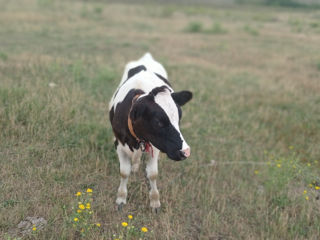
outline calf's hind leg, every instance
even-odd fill
[[[126,205],[127,191],[127,184],[128,180],[131,170],[131,157],[120,147],[117,148],[117,153],[119,158],[120,166],[120,177],[121,175],[120,185],[118,189],[117,197],[116,202],[118,206],[118,208],[120,211],[122,207],[125,203]]]
[[[135,173],[139,170],[140,161],[141,161],[142,152],[139,150],[138,150],[134,152],[132,158],[132,172]]]

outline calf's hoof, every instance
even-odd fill
[[[117,211],[121,212],[123,208],[124,204],[125,203],[119,203],[121,204],[117,204],[116,209],[117,207]]]
[[[152,208],[153,215],[154,214],[159,214],[160,212],[160,207],[156,207],[158,208]]]

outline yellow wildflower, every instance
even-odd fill
[[[79,221],[79,219],[75,217],[74,220],[75,222]]]
[[[293,146],[289,146],[289,148],[291,151],[294,147]]]
[[[89,214],[92,214],[94,212],[90,211],[89,210]]]
[[[125,227],[129,226],[128,225],[128,223],[126,222],[122,222],[122,226]]]
[[[278,163],[277,166],[279,168],[281,168],[281,164]]]
[[[143,232],[148,232],[148,229],[146,227],[142,227],[141,230]]]
[[[90,203],[87,203],[86,206],[87,209],[90,209],[91,207]]]
[[[293,165],[293,168],[296,169],[296,167],[297,166]]]
[[[320,186],[315,186],[315,189],[318,190],[320,189]]]
[[[100,223],[96,223],[96,226],[99,227],[102,225]]]
[[[304,190],[303,194],[306,194],[307,192],[307,190]]]
[[[35,225],[33,225],[32,231],[36,231],[37,229]]]
[[[255,169],[254,174],[258,175],[260,173],[258,172],[260,171],[256,170]]]
[[[93,190],[90,188],[88,188],[87,191],[87,193],[92,193]]]
[[[313,186],[313,184],[310,183],[309,186],[311,189]]]
[[[86,207],[82,204],[79,204],[79,208],[82,210],[86,209],[84,208]]]
[[[81,229],[82,234],[84,231],[84,229]]]
[[[311,165],[311,163],[306,163],[308,164],[306,165],[310,167]]]
[[[81,213],[83,211],[79,209],[78,208],[77,213]]]
[[[309,197],[307,196],[304,198],[307,200],[309,200]]]
[[[79,196],[81,196],[82,193],[80,192],[78,192],[74,195]]]
[[[134,217],[132,215],[128,215],[128,218],[131,219]]]

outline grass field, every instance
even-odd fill
[[[98,1],[68,1],[32,0],[10,1],[0,0],[0,239],[12,239],[23,236],[12,233],[19,222],[30,216],[45,218],[49,223],[42,229],[37,229],[22,239],[87,239],[114,239],[122,235],[124,239],[265,239],[319,239],[320,233],[319,170],[320,146],[320,10],[279,8],[256,6],[234,6],[155,4],[127,4]],[[184,136],[191,148],[191,157],[183,162],[173,162],[161,154],[158,185],[162,204],[161,214],[154,215],[149,209],[148,188],[143,169],[129,180],[128,203],[121,213],[115,210],[115,199],[120,177],[117,157],[113,147],[112,132],[108,118],[108,101],[119,82],[125,63],[143,55],[149,50],[167,69],[171,83],[176,91],[188,89],[194,92],[194,99],[185,106],[181,126]],[[75,192],[85,192],[88,187],[92,189],[91,213],[84,218],[90,224],[101,223],[93,228],[74,221],[78,202]],[[129,223],[135,229],[121,226],[129,213],[134,217]],[[148,233],[140,233],[140,227],[148,227]]]

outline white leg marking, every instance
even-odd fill
[[[153,148],[153,157],[150,156],[150,158],[147,163],[146,168],[147,176],[149,180],[150,186],[149,199],[150,197],[150,204],[151,208],[155,209],[160,207],[160,201],[159,192],[157,188],[156,181],[158,174],[158,162],[159,150],[154,147]]]
[[[121,175],[120,185],[118,189],[118,192],[116,202],[118,205],[122,204],[126,204],[127,192],[127,186],[128,178],[130,174],[131,170],[131,166],[130,157],[119,144],[117,148],[117,153],[119,158],[120,164],[120,177]]]

